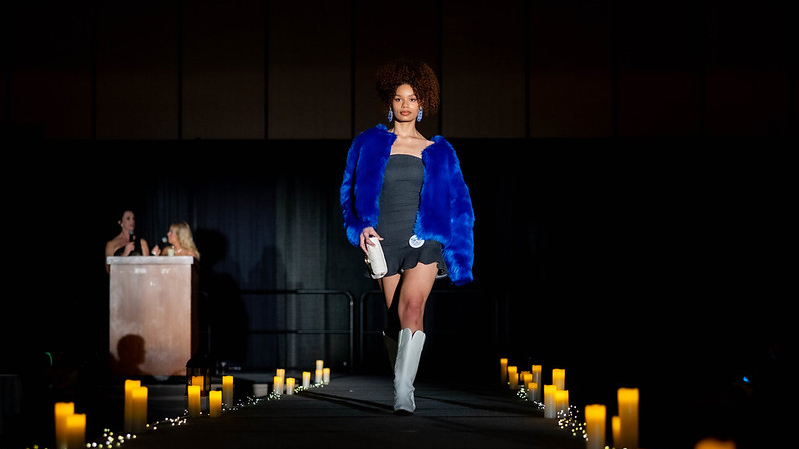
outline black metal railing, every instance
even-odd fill
[[[486,295],[484,291],[465,289],[438,289],[434,288],[431,292],[430,297],[441,295],[446,296],[459,295],[457,296],[470,295],[479,295],[493,302],[493,309],[494,316],[485,322],[490,324],[487,328],[493,328],[493,341],[500,341],[502,337],[499,334],[500,327],[499,322],[503,317],[504,302],[501,298],[494,295]],[[372,329],[368,330],[364,328],[365,320],[365,306],[375,298],[379,298],[383,305],[384,297],[382,291],[378,290],[370,290],[365,292],[359,297],[358,322],[357,335],[358,333],[358,343],[359,367],[364,367],[364,337],[368,335],[381,333],[382,329]],[[445,330],[438,329],[434,333],[446,333]]]
[[[354,370],[355,348],[355,297],[350,291],[346,290],[320,289],[243,289],[238,292],[243,295],[334,295],[338,295],[342,296],[348,300],[348,304],[349,326],[348,330],[332,329],[271,329],[264,331],[259,331],[259,333],[287,334],[348,334],[349,338],[349,359],[348,368],[351,374]]]

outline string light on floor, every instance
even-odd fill
[[[137,434],[131,433],[118,434],[110,429],[105,428],[102,435],[97,441],[86,443],[86,449],[107,449],[120,448],[124,443],[137,438]],[[231,407],[226,407],[225,410],[232,411],[270,401],[281,400],[283,395],[273,392],[264,397],[248,396],[242,399]],[[173,427],[183,425],[188,422],[188,410],[184,410],[183,415],[146,424],[146,431],[156,431],[161,427]],[[297,385],[293,390],[295,394],[300,394],[304,391],[316,388],[321,388],[328,384],[324,382],[318,382],[307,386]],[[33,445],[32,449],[40,449],[39,445]],[[202,414],[208,414],[203,411]]]
[[[586,439],[587,435],[586,434],[585,423],[577,417],[578,413],[578,409],[574,406],[570,405],[567,411],[558,411],[558,424],[560,428],[571,433],[572,436]]]

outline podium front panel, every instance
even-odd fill
[[[117,375],[140,376],[185,376],[187,362],[197,349],[196,277],[192,257],[184,256],[136,256],[132,257],[109,257],[110,271],[110,304],[109,349],[112,359],[112,372]]]

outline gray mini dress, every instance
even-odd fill
[[[379,216],[376,231],[383,239],[381,243],[386,260],[388,272],[386,276],[397,274],[414,267],[420,262],[424,264],[438,263],[437,279],[448,275],[448,269],[442,253],[442,245],[434,240],[420,240],[415,236],[414,231],[420,200],[420,193],[424,178],[424,165],[421,158],[405,154],[390,155],[387,163],[379,203]]]

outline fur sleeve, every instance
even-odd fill
[[[379,215],[379,198],[382,187],[383,178],[392,143],[396,137],[393,133],[389,133],[383,124],[360,133],[353,141],[348,153],[346,166],[340,190],[340,204],[344,220],[345,229],[348,241],[354,245],[359,245],[361,231],[367,227],[376,227]]]
[[[462,285],[473,280],[472,270],[474,258],[474,244],[473,229],[475,218],[469,190],[464,179],[457,156],[452,148],[449,178],[451,240],[448,249],[450,258],[454,261],[454,272],[449,273],[454,285]]]
[[[354,177],[360,153],[360,135],[354,139],[354,140],[347,154],[346,163],[343,179],[340,189],[340,205],[343,217],[345,230],[348,241],[352,244],[357,246],[360,242],[360,233],[368,224],[360,220],[354,208]]]

